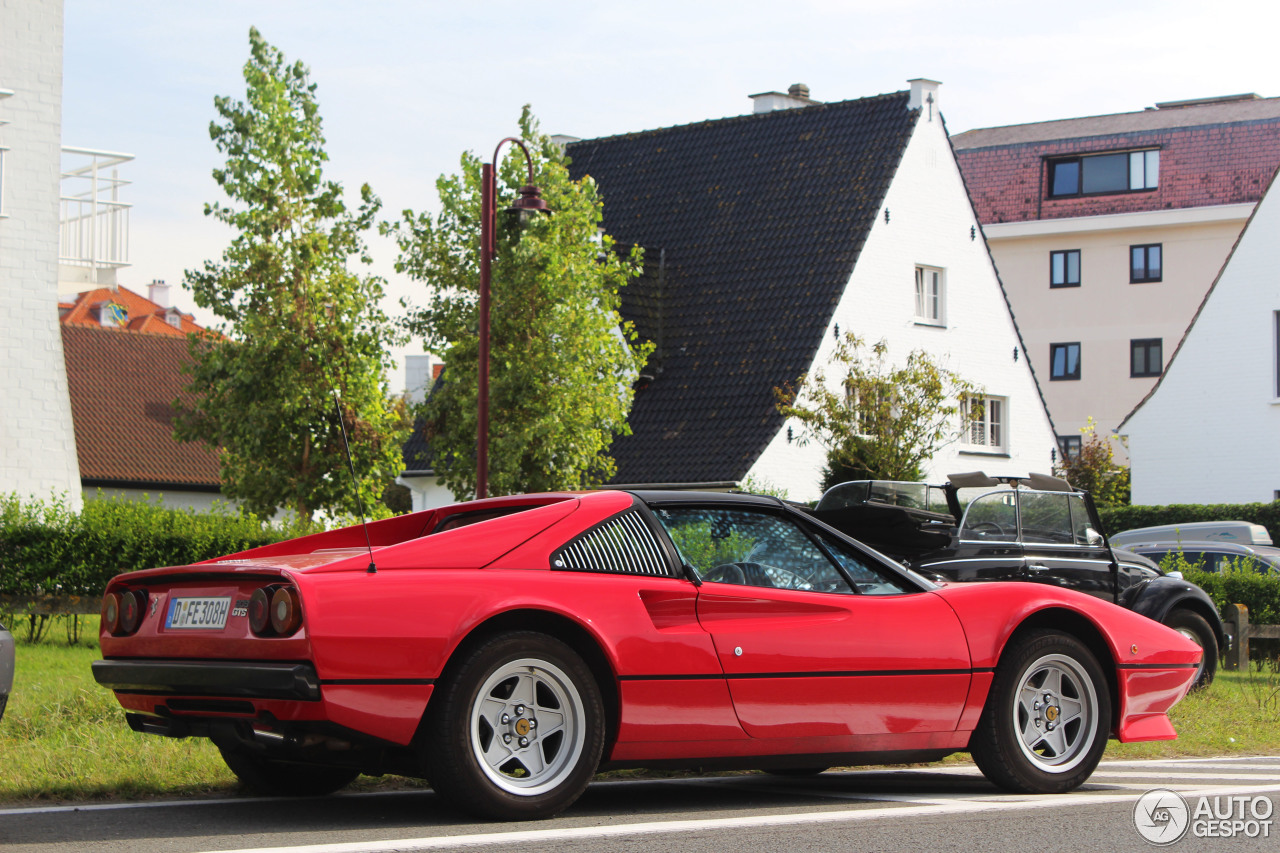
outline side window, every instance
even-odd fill
[[[1100,545],[1104,543],[1100,535],[1092,526],[1083,498],[1077,495],[1067,495],[1070,507],[1074,543],[1078,545]]]
[[[1017,508],[1013,491],[987,494],[979,497],[971,502],[965,512],[960,538],[968,540],[997,541],[1017,541]]]
[[[551,564],[554,569],[561,570],[672,577],[676,575],[664,558],[657,538],[637,510],[631,509],[595,526],[551,555]]]
[[[1055,493],[1023,492],[1020,496],[1022,534],[1024,542],[1037,543],[1068,544],[1074,542],[1074,538],[1070,511],[1068,501],[1068,495]]]
[[[655,515],[670,536],[682,558],[706,582],[825,592],[848,593],[854,592],[817,545],[796,525],[788,519],[766,512],[708,507],[657,508]]]
[[[859,593],[864,594],[883,595],[902,594],[910,591],[902,582],[847,545],[823,533],[817,533],[818,537],[844,571],[853,581]]]

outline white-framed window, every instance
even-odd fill
[[[892,388],[885,386],[875,388],[873,396],[866,388],[862,394],[855,388],[847,388],[845,394],[845,406],[854,413],[858,429],[857,435],[866,438],[882,435],[887,424],[898,415]],[[868,394],[864,399],[863,393]]]
[[[1007,398],[988,396],[986,397],[967,398],[961,401],[961,414],[967,426],[961,437],[961,445],[967,449],[994,452],[1005,452],[1008,445],[1008,411]]]
[[[917,265],[915,269],[915,317],[917,322],[932,325],[945,325],[945,271],[939,268]]]

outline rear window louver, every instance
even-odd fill
[[[655,536],[638,511],[632,509],[602,523],[583,534],[552,555],[552,569],[669,577],[676,576],[670,567]]]

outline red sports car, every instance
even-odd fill
[[[1063,792],[1077,787],[1092,774],[1110,734],[1126,742],[1176,737],[1166,713],[1188,691],[1201,651],[1194,643],[1152,620],[1084,594],[1028,583],[936,585],[775,499],[747,495],[603,491],[507,497],[464,503],[292,540],[199,564],[132,572],[113,579],[104,597],[96,680],[115,691],[132,729],[174,737],[209,737],[244,784],[266,794],[324,794],[344,787],[359,773],[421,776],[460,807],[490,818],[548,817],[575,802],[597,770],[620,767],[735,767],[812,773],[833,765],[932,760],[967,749],[991,782],[1015,792]]]

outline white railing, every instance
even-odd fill
[[[129,212],[131,205],[119,199],[120,189],[130,183],[119,176],[118,166],[134,159],[132,155],[82,148],[62,147],[63,159],[60,219],[60,263],[91,268],[93,281],[97,281],[97,269],[113,269],[129,265]]]

